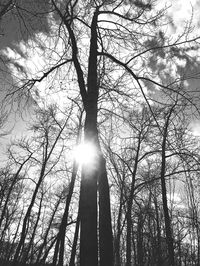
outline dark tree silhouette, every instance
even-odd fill
[[[0,243],[2,247],[0,258],[12,261],[13,265],[51,263],[56,266],[71,265],[91,266],[134,265],[160,265],[164,263],[174,266],[178,263],[189,266],[199,262],[200,245],[198,204],[194,200],[198,190],[199,160],[199,148],[198,139],[192,136],[189,125],[192,115],[198,115],[197,93],[188,87],[185,67],[191,63],[196,67],[199,60],[191,56],[190,51],[197,52],[199,48],[199,37],[192,35],[192,21],[185,28],[183,34],[174,33],[173,38],[169,35],[166,25],[174,26],[165,5],[160,10],[155,1],[70,0],[66,1],[44,0],[46,1],[4,0],[0,5],[0,23],[4,26],[6,17],[13,16],[17,28],[22,25],[17,35],[15,44],[11,41],[8,46],[14,49],[2,52],[2,61],[11,72],[13,85],[9,87],[6,99],[16,100],[15,95],[30,99],[37,111],[33,115],[38,122],[33,125],[30,135],[20,141],[6,159],[8,168],[2,165],[0,173]],[[93,146],[96,152],[92,162],[79,164],[72,156],[73,147],[82,141]],[[183,203],[183,208],[187,208],[186,217],[181,214],[180,207],[175,206],[176,194],[172,188],[180,185],[186,192],[187,197]],[[38,62],[34,66],[26,67],[38,57]],[[16,211],[19,202],[24,204]],[[27,56],[30,48],[32,58]],[[54,106],[52,101],[61,101]],[[7,120],[7,114],[0,122]],[[22,40],[24,45],[16,45]],[[182,122],[187,124],[183,130]]]

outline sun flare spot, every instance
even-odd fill
[[[82,164],[89,165],[95,162],[95,158],[97,155],[97,150],[95,146],[91,143],[87,142],[89,143],[82,143],[76,146],[73,151],[73,156],[76,161],[79,165],[84,165]]]

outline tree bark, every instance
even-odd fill
[[[40,261],[43,250],[47,243],[47,240],[49,232],[51,228],[52,223],[57,210],[61,200],[61,197],[59,197],[56,203],[55,207],[53,211],[49,222],[48,221],[48,226],[45,233],[43,238],[43,242],[41,246],[40,247],[36,262],[36,264],[39,264],[39,260]]]
[[[121,221],[122,213],[123,201],[122,203],[123,199],[123,191],[121,191],[120,194],[120,203],[118,215],[117,222],[117,229],[115,243],[115,260],[116,266],[120,266],[121,265],[120,250],[120,242],[122,230],[121,229]]]
[[[156,195],[154,198],[155,212],[156,218],[155,216],[156,221],[157,233],[156,248],[157,254],[155,254],[157,257],[157,266],[162,265],[162,260],[161,245],[161,230],[160,226],[159,217],[158,207]]]
[[[76,250],[78,238],[79,231],[80,221],[80,211],[78,211],[78,215],[77,218],[75,231],[73,243],[72,248],[70,260],[69,266],[75,266],[75,262]]]
[[[70,204],[73,193],[76,176],[78,168],[77,164],[78,163],[74,162],[73,167],[71,179],[69,188],[69,192],[67,196],[64,213],[62,219],[57,237],[55,251],[54,250],[53,264],[57,265],[56,264],[58,255],[59,252],[59,255],[58,266],[63,266],[64,254],[65,236],[67,224],[69,209]]]
[[[126,266],[131,266],[132,264],[132,260],[131,256],[132,246],[131,247],[132,240],[131,242],[132,236],[132,229],[131,231],[132,224],[132,220],[131,216],[132,212],[133,199],[135,186],[135,182],[137,170],[138,164],[139,155],[141,142],[140,136],[139,134],[138,142],[135,159],[134,162],[134,167],[133,171],[132,176],[131,188],[130,193],[127,204],[127,225],[126,244]]]
[[[112,266],[114,262],[113,257],[113,239],[111,221],[110,199],[109,190],[109,186],[107,176],[106,166],[106,162],[102,155],[100,165],[99,186],[99,236],[100,266],[108,266],[106,265]]]
[[[162,197],[163,207],[164,216],[165,224],[166,238],[168,250],[169,264],[169,266],[173,266],[175,265],[174,258],[174,254],[173,239],[172,235],[171,222],[169,214],[167,199],[167,192],[165,179],[166,163],[166,154],[165,156],[166,150],[166,145],[168,132],[168,128],[170,119],[173,109],[175,105],[171,108],[171,109],[167,117],[163,133],[162,150],[161,154],[162,158],[161,165],[161,171],[160,175],[161,181]]]
[[[144,224],[143,217],[141,210],[138,217],[137,234],[137,265],[139,266],[143,266],[144,257],[142,256],[144,256],[143,243],[143,222]]]
[[[81,222],[80,231],[80,266],[89,266],[98,265],[98,247],[97,242],[98,244],[97,233],[97,179],[98,171],[92,171],[88,170],[88,166],[85,166],[82,171],[82,176],[80,200],[80,218]]]
[[[81,188],[80,195],[80,266],[91,266],[98,265],[98,249],[97,226],[97,190],[98,164],[98,158],[96,158],[96,162],[94,162],[94,165],[83,165],[82,170]],[[86,143],[89,142],[93,144],[98,150],[97,115],[98,85],[97,82],[97,19],[98,16],[97,11],[94,14],[91,26],[90,53],[89,55],[88,76],[87,103],[85,107],[86,115],[84,130],[85,135],[84,139]]]

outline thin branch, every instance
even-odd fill
[[[51,0],[56,11],[60,17],[62,21],[66,27],[71,41],[72,49],[72,60],[73,60],[77,75],[80,92],[84,105],[85,107],[87,103],[87,93],[86,88],[83,71],[81,67],[80,63],[78,59],[78,49],[76,39],[73,31],[71,27],[71,18],[70,21],[65,17],[57,6],[54,0]]]
[[[160,46],[151,47],[151,48],[145,50],[129,59],[125,64],[129,64],[131,61],[144,54],[151,51],[156,50],[165,49],[170,47],[179,46],[183,44],[188,43],[195,42],[200,39],[200,36],[194,38],[193,39],[187,40],[180,42],[176,42],[178,43],[174,42],[175,43],[171,44]]]
[[[48,72],[43,73],[43,75],[39,78],[31,79],[27,82],[21,87],[17,88],[16,90],[11,92],[7,94],[5,98],[9,97],[10,96],[24,88],[29,87],[29,90],[34,86],[36,82],[40,82],[44,79],[52,72],[62,66],[70,62],[72,62],[72,59],[67,59],[69,60],[66,60],[62,62],[61,63],[54,66],[47,71]]]

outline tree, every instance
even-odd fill
[[[63,15],[56,5],[54,1],[52,2],[60,17],[65,25],[68,32],[72,47],[72,57],[78,78],[79,87],[86,115],[84,129],[84,141],[93,143],[97,150],[98,155],[94,166],[88,167],[87,165],[83,165],[82,174],[82,178],[80,196],[80,221],[81,225],[80,246],[80,261],[81,265],[98,265],[98,251],[97,228],[97,181],[99,181],[99,222],[100,230],[99,228],[100,248],[100,265],[107,265],[105,264],[113,265],[112,236],[109,191],[104,159],[100,149],[97,130],[97,106],[99,90],[97,75],[97,20],[99,11],[99,7],[96,7],[91,24],[91,29],[90,48],[88,62],[87,85],[87,91],[86,89],[83,74],[77,55],[77,44],[70,20]],[[66,7],[66,15],[73,19],[73,13],[70,13],[69,6],[72,3],[68,3]],[[72,7],[72,12],[76,3]]]
[[[175,59],[188,58],[189,45],[193,43],[193,51],[197,50],[198,42],[198,37],[192,37],[190,41],[189,29],[185,28],[185,34],[177,36],[171,39],[163,22],[166,11],[165,7],[159,11],[154,1],[83,1],[79,0],[57,1],[52,0],[45,4],[51,28],[46,35],[35,35],[39,38],[30,41],[38,47],[33,50],[43,55],[44,60],[34,71],[22,70],[13,92],[18,93],[30,92],[40,105],[43,100],[48,102],[51,94],[58,98],[66,98],[70,101],[60,103],[60,110],[65,105],[72,102],[84,108],[85,121],[83,126],[84,138],[84,143],[90,143],[96,148],[96,155],[91,165],[83,164],[81,172],[80,199],[80,215],[77,220],[80,218],[80,264],[90,266],[99,265],[113,265],[113,241],[110,202],[110,190],[106,166],[109,162],[105,156],[105,151],[102,147],[102,127],[112,127],[108,124],[116,118],[118,128],[110,131],[116,139],[119,132],[120,140],[126,137],[128,130],[126,111],[133,117],[144,106],[143,110],[149,110],[152,124],[146,125],[149,131],[147,135],[151,136],[153,140],[146,139],[146,131],[142,134],[146,121],[138,121],[140,129],[136,143],[127,142],[123,144],[122,151],[127,150],[130,143],[134,152],[129,158],[120,157],[120,162],[128,168],[128,173],[121,170],[111,158],[115,171],[119,177],[124,174],[120,186],[120,207],[118,215],[117,242],[126,234],[126,252],[126,262],[128,266],[134,261],[143,264],[142,254],[148,243],[153,243],[154,234],[146,224],[147,211],[142,216],[142,211],[153,207],[142,200],[147,184],[153,183],[160,178],[161,183],[166,232],[169,254],[171,258],[171,265],[174,265],[174,251],[169,213],[167,201],[166,168],[168,128],[173,110],[173,93],[191,103],[190,92],[182,88],[185,77],[180,77],[184,66],[178,61],[174,64]],[[24,219],[22,233],[13,261],[17,261],[24,244],[29,221],[33,207],[47,171],[47,165],[57,143],[61,138],[67,124],[60,124],[53,120],[59,130],[50,148],[48,128],[55,132],[51,126],[44,127],[43,157],[39,179],[37,183]],[[55,247],[53,262],[56,263],[59,252],[59,265],[63,265],[65,245],[66,225],[72,197],[75,171],[74,170],[70,191],[67,197],[66,205],[56,238],[52,240],[49,248]],[[152,156],[158,157],[157,169],[160,169],[160,175],[150,180],[142,180],[142,168]],[[158,235],[158,243],[162,239],[160,234],[159,215],[156,201],[154,201]],[[116,246],[118,265],[120,262],[119,254],[120,242]],[[119,224],[121,220],[126,221],[126,227],[123,231]],[[164,119],[160,117],[159,112],[166,112]],[[74,113],[78,110],[74,109],[70,114],[74,120]],[[152,200],[152,189],[147,196]],[[145,233],[149,233],[151,241],[146,237]],[[158,91],[158,96],[153,95],[154,91]],[[137,238],[134,229],[138,228]],[[164,90],[166,99],[162,100]],[[149,225],[153,219],[149,216]],[[137,112],[130,112],[131,107]],[[140,146],[144,140],[145,147]],[[172,64],[174,71],[169,70]],[[146,231],[141,230],[144,224]],[[39,221],[35,220],[36,228]],[[134,161],[130,167],[130,160]],[[42,257],[39,253],[38,260]],[[135,240],[131,242],[133,235]],[[38,210],[38,220],[40,215]]]
[[[33,126],[33,130],[38,131],[41,139],[37,148],[42,150],[42,154],[41,163],[38,159],[34,158],[37,163],[40,164],[39,177],[35,185],[35,189],[34,190],[28,207],[23,221],[22,230],[19,242],[15,253],[14,260],[14,264],[17,264],[22,254],[22,250],[24,245],[29,226],[29,222],[32,210],[36,200],[39,190],[44,179],[57,163],[56,158],[50,169],[48,164],[55,149],[65,128],[69,118],[68,116],[61,126],[57,121],[54,112],[51,108],[50,110],[41,110],[39,114],[39,122]],[[32,235],[34,238],[35,233],[38,223],[40,215],[42,203],[43,196],[41,196],[40,202],[40,206],[38,212],[38,218],[36,221],[34,229]],[[24,259],[26,261],[30,249],[30,245],[26,255]],[[25,147],[29,151],[30,147]],[[33,241],[33,238],[30,243]]]

